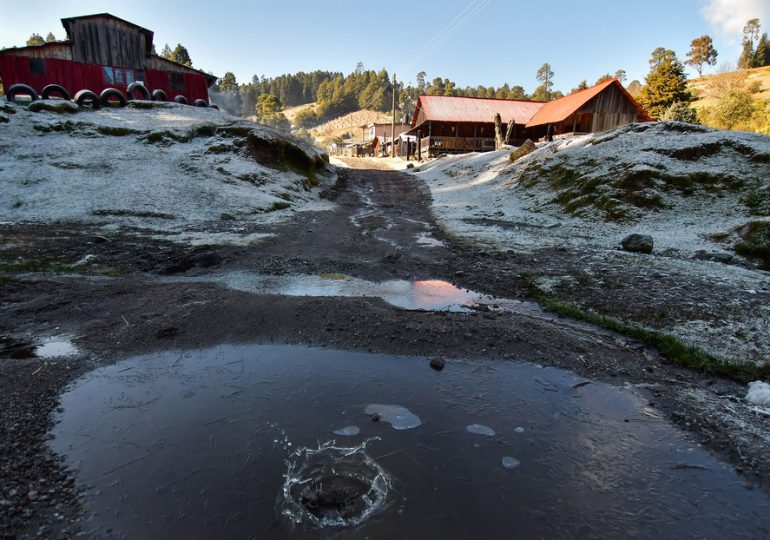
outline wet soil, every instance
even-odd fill
[[[770,490],[769,418],[742,411],[742,386],[728,380],[711,378],[673,366],[646,345],[603,330],[481,307],[468,312],[416,311],[395,307],[378,298],[307,297],[239,291],[206,281],[169,281],[170,277],[196,278],[242,271],[259,275],[343,275],[374,282],[393,280],[439,280],[501,298],[527,300],[527,285],[520,276],[533,270],[575,266],[584,254],[553,250],[531,253],[497,252],[454,242],[435,226],[429,211],[429,193],[413,176],[381,170],[344,170],[335,188],[323,194],[338,205],[334,211],[300,214],[277,227],[248,224],[249,232],[265,232],[275,235],[250,247],[214,246],[191,248],[146,236],[143,231],[72,223],[0,225],[0,256],[4,271],[0,280],[0,334],[19,339],[69,335],[82,353],[54,360],[0,358],[0,532],[7,537],[69,537],[80,529],[83,516],[71,476],[45,444],[52,413],[65,386],[87,371],[135,355],[162,351],[197,349],[227,343],[287,344],[411,356],[528,361],[571,370],[581,376],[618,385],[633,384],[659,412],[685,430],[685,435],[727,461],[744,476],[747,489]],[[623,279],[636,280],[633,274],[614,269]],[[734,411],[728,418],[713,411]],[[87,265],[75,264],[90,254]]]

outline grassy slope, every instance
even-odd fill
[[[390,114],[375,111],[367,110],[359,110],[331,120],[312,129],[311,132],[315,139],[324,144],[330,141],[335,137],[342,136],[349,133],[353,139],[360,139],[361,135],[361,131],[360,126],[366,124],[374,122],[390,122]]]
[[[697,98],[693,104],[696,108],[710,106],[714,106],[716,99],[711,94],[712,81],[716,75],[711,75],[689,80],[689,88]],[[770,102],[770,66],[766,66],[745,71],[747,86],[757,81],[761,86],[760,92],[754,95],[755,98]]]

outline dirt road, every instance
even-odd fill
[[[80,509],[74,480],[45,446],[51,417],[64,386],[89,370],[134,355],[177,349],[196,349],[226,343],[287,344],[411,356],[526,361],[563,368],[594,380],[633,385],[661,414],[684,428],[693,441],[700,442],[742,471],[747,486],[768,489],[768,462],[762,446],[735,439],[728,426],[689,395],[728,396],[742,391],[729,380],[711,379],[671,365],[654,350],[631,339],[539,311],[528,299],[520,274],[533,264],[532,256],[486,251],[454,242],[437,229],[431,217],[429,193],[413,176],[395,171],[343,169],[336,187],[323,195],[337,204],[335,211],[300,214],[277,228],[248,224],[248,231],[272,234],[261,243],[246,248],[226,246],[187,248],[124,230],[108,234],[91,226],[75,224],[0,225],[6,259],[30,258],[47,263],[0,277],[0,334],[15,337],[70,336],[82,354],[55,360],[0,358],[0,518],[3,535],[65,537],[79,530]],[[409,302],[424,302],[423,291],[453,292],[451,285],[503,299],[522,302],[507,310],[490,305],[455,311],[406,309],[374,286],[385,282],[407,283]],[[373,284],[371,294],[312,296],[319,283],[341,282],[354,277],[358,288]],[[50,271],[55,262],[76,260],[92,254],[99,263],[78,274]],[[290,276],[304,276],[297,285]]]

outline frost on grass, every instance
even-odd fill
[[[653,236],[657,251],[670,251],[688,255],[700,250],[725,250],[741,240],[737,231],[750,221],[770,222],[770,138],[759,134],[723,131],[685,124],[669,122],[627,125],[611,131],[541,144],[536,151],[511,164],[508,150],[447,157],[428,163],[419,174],[431,187],[436,215],[453,234],[502,247],[523,248],[562,246],[615,247],[627,233],[640,231]]]
[[[319,196],[319,186],[334,179],[325,157],[307,143],[278,130],[247,122],[215,110],[169,104],[149,109],[106,109],[64,115],[46,111],[34,112],[15,106],[16,113],[0,134],[0,220],[7,222],[81,221],[127,225],[200,241],[201,235],[192,233],[203,223],[219,223],[206,242],[217,243],[217,234],[225,234],[227,242],[238,242],[242,235],[237,230],[239,222],[276,222],[297,211],[329,207]],[[225,228],[220,223],[222,214],[233,218]]]

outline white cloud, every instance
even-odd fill
[[[765,29],[770,25],[768,15],[770,11],[770,0],[707,0],[700,10],[701,14],[707,22],[715,28],[718,33],[723,35],[736,43],[740,41],[743,28],[747,21],[754,18],[758,18]]]

